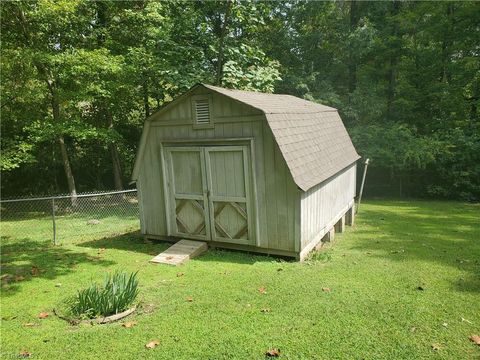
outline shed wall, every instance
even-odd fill
[[[310,243],[318,241],[352,205],[355,196],[356,176],[356,165],[355,163],[326,181],[310,189],[301,195],[301,250],[307,248]]]
[[[258,110],[217,94],[212,94],[214,127],[210,129],[194,129],[191,107],[189,96],[168,111],[160,115],[151,122],[137,183],[140,192],[141,230],[144,235],[167,236],[167,214],[165,209],[164,176],[162,165],[162,143],[177,140],[205,141],[238,138],[253,138],[252,156],[254,169],[254,177],[257,245],[262,248],[296,252],[300,251],[300,191],[296,186],[265,118]],[[204,94],[206,91],[198,91],[194,94]]]

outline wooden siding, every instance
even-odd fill
[[[214,128],[204,129],[194,129],[190,96],[157,118],[152,121],[146,142],[144,156],[141,162],[137,184],[141,195],[141,228],[143,235],[168,236],[167,217],[165,206],[165,193],[168,189],[163,182],[162,144],[178,140],[191,140],[192,144],[199,145],[205,144],[212,145],[212,138],[216,140],[238,138],[245,138],[252,155],[254,167],[253,189],[255,204],[256,243],[258,247],[294,253],[300,250],[300,191],[296,186],[265,118],[258,110],[217,94],[212,94]],[[226,140],[217,144],[228,145],[230,141]],[[195,95],[204,94],[206,92],[199,92]],[[231,145],[239,144],[232,141]]]
[[[317,241],[333,226],[332,222],[334,222],[345,213],[352,204],[355,195],[356,165],[354,164],[326,181],[314,187],[301,195],[301,250],[305,249],[311,242]]]
[[[157,231],[161,231],[161,234],[166,234],[165,230],[167,227],[165,213],[165,206],[163,186],[162,175],[162,164],[160,142],[152,134],[150,130],[146,145],[145,151],[143,157],[140,175],[137,181],[137,187],[139,191],[141,230],[143,234]]]
[[[154,120],[154,124],[158,122],[165,124],[173,121],[175,124],[186,123],[193,123],[191,96],[205,95],[212,95],[212,100],[213,110],[211,114],[214,123],[218,121],[223,122],[231,122],[234,115],[238,122],[243,117],[248,117],[254,115],[264,116],[262,112],[249,106],[234,100],[215,93],[213,94],[209,93],[206,89],[199,88],[192,93],[192,95],[186,98],[186,99],[159,116],[159,118]]]
[[[300,191],[295,184],[278,146],[274,140],[273,135],[265,120],[262,127],[263,133],[263,142],[258,144],[258,148],[263,152],[263,156],[256,154],[257,176],[258,202],[262,205],[264,213],[259,213],[259,221],[265,234],[266,244],[261,244],[261,246],[280,250],[299,251],[299,234],[295,231],[300,225]]]

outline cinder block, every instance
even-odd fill
[[[345,228],[345,215],[343,215],[338,221],[335,225],[334,228],[335,228],[335,232],[342,233],[344,232]]]
[[[321,241],[322,243],[329,242],[333,242],[334,240],[335,234],[335,230],[333,227],[331,230],[326,233],[323,237]]]
[[[345,217],[345,221],[347,225],[352,226],[354,225],[354,221],[355,215],[354,206],[353,206],[346,212]]]

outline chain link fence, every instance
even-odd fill
[[[25,240],[43,242],[51,241],[55,244],[62,244],[93,240],[104,237],[109,237],[139,230],[139,208],[136,188],[135,190],[100,192],[96,193],[85,193],[79,194],[74,198],[68,195],[45,197],[0,200],[0,214],[1,218],[0,227],[2,242],[19,241]]]

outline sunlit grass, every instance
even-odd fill
[[[133,208],[126,212],[117,211],[105,214],[93,211],[69,214],[56,214],[55,219],[56,244],[69,244],[86,240],[98,239],[107,236],[112,236],[134,231],[139,229],[139,217],[135,208]],[[48,215],[31,213],[25,213],[18,219],[12,219],[2,220],[0,225],[2,241],[16,243],[20,241],[49,242],[53,243],[53,224],[52,217]]]
[[[29,239],[18,245],[10,241],[2,245],[2,277],[9,280],[2,286],[2,356],[14,356],[25,349],[38,359],[84,358],[123,359],[143,358],[162,359],[263,359],[266,349],[279,348],[284,359],[413,359],[428,358],[451,359],[475,359],[480,357],[480,348],[468,340],[469,335],[480,334],[480,241],[479,206],[446,202],[369,201],[363,205],[356,226],[337,236],[334,244],[304,264],[276,258],[229,251],[211,251],[179,267],[156,265],[147,262],[169,245],[161,243],[146,243],[139,237],[131,235],[95,240],[95,236],[84,242],[53,247]],[[143,309],[124,321],[137,321],[134,327],[124,328],[120,324],[72,326],[52,315],[53,308],[67,296],[118,269],[130,272],[138,271],[140,295]],[[146,349],[145,344],[155,338],[161,342],[155,349]],[[52,314],[42,321],[36,317],[43,310]]]

